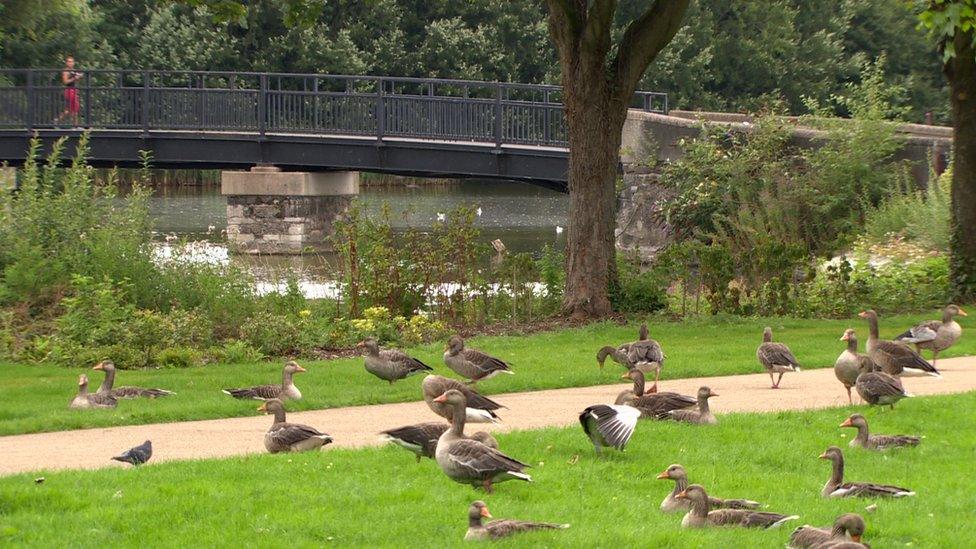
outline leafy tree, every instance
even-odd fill
[[[929,0],[927,7],[920,15],[921,24],[930,30],[943,56],[943,69],[950,86],[950,97],[954,130],[954,144],[953,177],[951,191],[952,205],[951,252],[950,271],[956,299],[969,302],[976,300],[976,0]]]
[[[548,0],[550,33],[559,53],[570,153],[568,179],[570,202],[567,253],[567,275],[563,306],[565,311],[575,317],[603,316],[612,311],[608,292],[615,279],[615,183],[622,128],[635,89],[648,65],[667,45],[678,30],[688,5],[688,0],[657,0],[631,20],[620,37],[615,40],[613,31],[617,5],[613,0]]]
[[[188,70],[227,70],[248,68],[239,61],[238,45],[228,31],[228,23],[215,23],[203,9],[172,5],[163,5],[150,13],[148,22],[142,34],[134,60],[139,67],[149,69]]]

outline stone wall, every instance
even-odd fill
[[[236,252],[256,254],[295,254],[307,250],[326,251],[332,249],[328,237],[333,233],[333,222],[348,210],[353,197],[349,195],[331,196],[281,196],[227,195],[227,235]]]
[[[641,259],[650,260],[661,249],[671,241],[672,230],[661,214],[661,202],[668,197],[668,192],[658,184],[660,175],[653,172],[646,166],[639,164],[624,164],[623,187],[618,194],[617,213],[617,226],[615,232],[617,249],[625,251],[636,251]]]

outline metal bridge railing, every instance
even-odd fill
[[[79,125],[85,128],[152,131],[176,130],[343,135],[459,141],[563,147],[567,144],[565,116],[559,86],[413,78],[275,73],[108,70],[79,70],[84,76],[76,87],[80,104]],[[59,69],[0,69],[0,128],[35,130],[66,126],[70,121],[55,122],[67,106]],[[637,92],[632,106],[650,112],[668,113],[667,94],[652,92]]]

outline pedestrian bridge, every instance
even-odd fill
[[[364,171],[421,176],[499,178],[525,181],[565,189],[568,158],[565,116],[559,87],[553,86],[456,80],[304,74],[106,70],[86,70],[76,89],[80,109],[75,117],[63,116],[67,103],[60,70],[46,69],[0,69],[0,162],[23,163],[32,137],[39,136],[44,154],[58,138],[69,136],[68,157],[82,131],[90,131],[89,162],[98,167],[141,165],[144,151],[150,151],[153,167],[193,169],[242,169],[270,164],[286,171]],[[632,106],[641,111],[666,114],[668,107],[666,93],[637,92]]]

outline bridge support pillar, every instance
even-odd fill
[[[227,200],[227,237],[232,250],[239,253],[262,254],[296,254],[308,250],[325,251],[331,248],[328,238],[333,232],[333,223],[346,212],[353,198],[359,191],[359,172],[282,172],[278,167],[258,166],[248,172],[224,171],[221,175],[221,189]]]
[[[7,166],[0,166],[0,190],[11,189],[16,187],[16,178],[17,172],[16,168]]]

